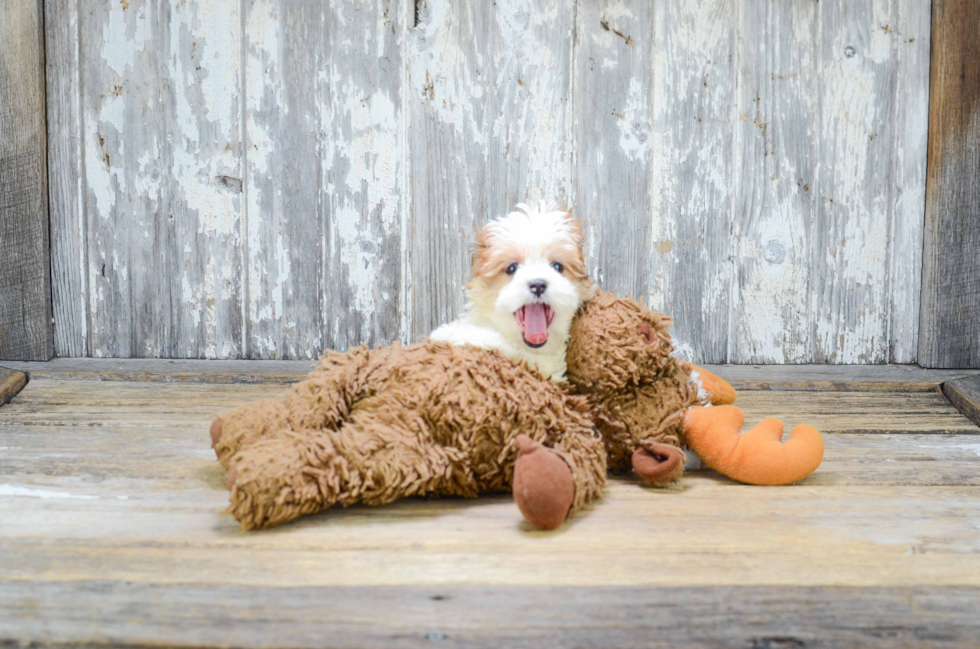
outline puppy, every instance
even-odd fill
[[[571,322],[580,304],[591,297],[595,290],[588,276],[583,255],[581,229],[568,212],[554,203],[534,206],[520,203],[514,211],[489,223],[479,231],[473,251],[471,279],[467,286],[467,307],[462,317],[435,330],[429,338],[450,343],[497,350],[514,361],[524,361],[553,381],[564,381],[566,368],[565,353]]]

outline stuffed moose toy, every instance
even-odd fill
[[[635,472],[650,486],[666,485],[682,477],[687,445],[715,470],[740,482],[762,485],[790,484],[813,472],[823,459],[823,440],[814,428],[800,424],[782,444],[783,423],[768,418],[742,435],[743,413],[732,404],[737,396],[729,384],[706,371],[671,356],[670,319],[631,300],[600,291],[581,307],[572,325],[567,352],[567,384],[555,383],[494,351],[430,341],[375,349],[360,348],[326,354],[306,379],[292,386],[285,401],[258,401],[219,415],[211,426],[212,445],[221,464],[229,471],[230,511],[245,529],[266,528],[336,505],[382,505],[407,496],[448,495],[474,497],[480,494],[511,491],[526,520],[537,529],[552,529],[603,492],[607,472]]]

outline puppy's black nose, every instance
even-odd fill
[[[540,297],[546,290],[547,286],[547,282],[542,279],[535,279],[529,281],[528,285],[531,292],[536,296]]]

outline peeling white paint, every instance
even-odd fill
[[[79,499],[86,500],[97,499],[97,496],[77,495],[66,492],[32,488],[6,484],[0,484],[0,496],[9,496],[37,498],[46,500],[51,499]]]
[[[415,29],[412,3],[334,2],[307,13],[317,37],[302,50],[286,40],[288,4],[273,0],[227,5],[216,0],[189,0],[167,13],[135,0],[91,10],[96,37],[80,43],[81,145],[85,178],[79,187],[87,240],[71,261],[82,266],[94,355],[177,353],[204,357],[314,355],[322,345],[369,339],[397,301],[402,337],[414,327],[413,295],[429,310],[429,294],[460,301],[469,227],[516,200],[544,197],[572,200],[585,225],[591,266],[602,283],[641,287],[648,304],[675,314],[686,309],[674,330],[680,349],[696,358],[714,336],[731,341],[729,360],[740,362],[908,362],[915,359],[928,105],[928,10],[908,0],[872,0],[853,8],[845,25],[829,24],[835,10],[807,3],[763,9],[729,0],[591,5],[562,0],[503,0],[485,5],[426,1]],[[298,120],[308,123],[320,166],[316,184],[284,176],[290,143],[282,134]],[[323,243],[320,260],[297,257],[296,224],[309,224],[309,237]],[[439,224],[424,231],[440,239],[432,248],[413,233],[428,218]],[[309,196],[309,214],[284,214],[301,196]],[[401,268],[401,286],[382,285],[388,268]],[[301,295],[306,281],[317,281],[318,304]],[[644,240],[624,251],[624,228]],[[149,269],[173,269],[173,277],[149,277]],[[313,66],[315,83],[292,76]],[[616,89],[604,97],[588,96],[596,87]],[[297,87],[316,93],[294,103]],[[397,263],[386,258],[402,243]]]
[[[138,53],[143,53],[151,37],[151,32],[147,17],[147,6],[139,5],[130,11],[120,3],[111,3],[108,13],[108,19],[102,29],[102,38],[101,57],[105,65],[121,77],[126,76],[129,70],[133,68]]]

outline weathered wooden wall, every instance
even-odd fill
[[[924,367],[980,367],[980,4],[972,0],[934,0],[932,31],[931,81],[927,193],[922,284],[922,301],[918,360]]]
[[[683,354],[704,362],[871,363],[915,361],[917,348],[928,109],[930,6],[921,0],[668,0],[658,2],[586,0],[367,0],[338,2],[181,0],[46,0],[56,349],[60,355],[198,357],[308,358],[327,348],[416,338],[460,312],[471,229],[519,201],[553,197],[571,204],[585,223],[592,269],[604,287],[637,295],[676,317],[675,334]]]
[[[48,360],[54,352],[51,321],[51,289],[49,267],[49,241],[45,127],[44,116],[45,97],[44,78],[43,11],[41,0],[3,0],[0,4],[0,359],[33,360]]]

